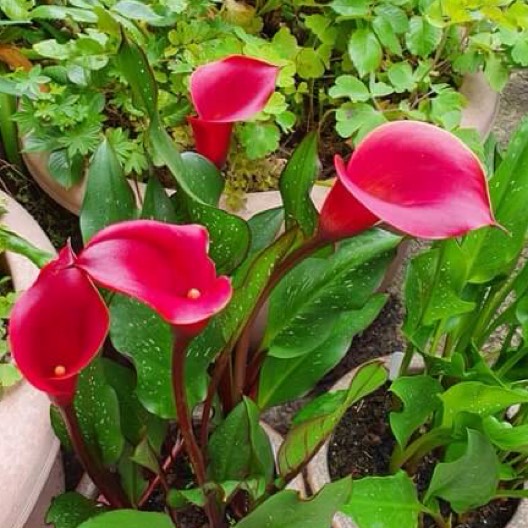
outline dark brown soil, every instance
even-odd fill
[[[389,414],[394,407],[393,400],[386,387],[380,389],[349,409],[337,428],[330,444],[328,460],[331,479],[337,479],[350,475],[356,479],[368,476],[389,474],[389,463],[395,440],[391,433],[389,423]],[[450,510],[446,503],[442,503],[444,516],[453,515],[452,528],[504,528],[515,512],[518,502],[514,500],[496,500],[468,514],[459,516]],[[438,458],[433,455],[425,459],[418,469],[415,478],[419,494],[425,493]],[[423,521],[423,528],[436,528],[434,521],[426,516]]]
[[[0,187],[29,211],[35,218],[46,233],[56,248],[61,248],[70,237],[75,248],[79,249],[81,239],[78,224],[78,218],[64,209],[45,194],[30,176],[7,164],[4,160],[0,160]]]

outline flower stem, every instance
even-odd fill
[[[235,406],[242,398],[241,388],[243,390],[245,379],[245,372],[247,365],[248,350],[250,342],[250,333],[256,319],[274,289],[283,277],[297,265],[301,261],[323,247],[329,245],[329,242],[316,234],[315,236],[296,249],[291,253],[277,266],[257,300],[241,332],[236,352],[239,357],[235,358],[235,365],[238,365],[237,373],[244,379],[235,384],[237,391],[234,402]]]
[[[116,475],[104,467],[100,460],[95,458],[84,441],[73,402],[57,406],[66,425],[73,448],[83,467],[99,490],[104,496],[113,508],[131,508],[131,503],[120,484]]]
[[[195,474],[198,485],[203,489],[206,483],[206,470],[204,458],[197,441],[193,430],[191,417],[188,404],[185,386],[185,368],[186,350],[192,338],[174,328],[174,341],[172,357],[172,382],[179,427],[186,451]],[[220,511],[214,495],[209,493],[206,500],[205,511],[209,519],[211,528],[223,528],[225,524],[221,517]]]

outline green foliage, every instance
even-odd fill
[[[145,528],[146,525],[150,528],[173,528],[172,520],[165,514],[148,512],[142,512],[134,510],[119,510],[105,513],[92,518],[79,525],[79,528],[120,528],[124,526],[128,528]]]
[[[414,352],[421,354],[425,361],[426,374],[418,376],[403,376],[393,382],[392,391],[400,398],[403,408],[391,414],[391,426],[398,443],[391,461],[391,469],[406,468],[410,473],[426,454],[442,446],[443,457],[436,467],[423,501],[430,516],[441,517],[437,499],[447,501],[455,512],[461,514],[485,504],[498,495],[513,496],[525,477],[528,395],[526,388],[527,326],[527,276],[526,246],[528,223],[524,205],[528,199],[527,123],[523,121],[514,135],[505,156],[496,151],[496,143],[492,140],[487,143],[486,159],[490,173],[490,196],[496,219],[507,231],[493,227],[481,229],[461,239],[438,242],[412,259],[407,274],[405,288],[406,316],[403,329],[410,343],[403,366],[404,373]],[[451,17],[465,17],[466,4],[445,2]]]
[[[95,152],[88,171],[88,179],[80,216],[80,227],[85,243],[98,231],[114,223],[135,218],[136,214],[135,197],[129,185],[124,176],[115,153],[108,141],[104,140]]]
[[[394,476],[378,477],[366,477],[353,482],[353,491],[349,500],[340,510],[350,516],[355,522],[359,528],[375,528],[381,525],[387,528],[414,527],[418,525],[419,515],[424,508],[418,500],[416,488],[410,477],[405,472],[401,471]]]
[[[53,525],[56,528],[76,528],[85,521],[104,512],[105,508],[93,501],[75,492],[68,492],[54,498],[46,516],[46,522]]]
[[[296,492],[288,490],[276,494],[238,523],[239,528],[318,528],[329,525],[334,515],[349,498],[352,486],[351,478],[345,478],[325,486],[316,496],[309,500],[301,500]]]
[[[273,456],[268,438],[259,424],[259,411],[255,404],[249,399],[244,399],[226,418],[212,434],[209,445],[209,451],[211,458],[211,462],[209,466],[210,477],[216,482],[237,481],[245,481],[258,478],[263,480],[265,485],[269,483],[273,476]]]
[[[452,462],[438,464],[435,468],[425,499],[426,503],[433,497],[439,497],[447,500],[456,512],[464,512],[488,503],[495,495],[499,480],[499,461],[494,449],[487,438],[479,432],[467,429],[467,445],[465,453],[459,458]]]
[[[0,8],[17,30],[11,40],[37,58],[31,71],[15,71],[0,81],[1,92],[23,96],[17,118],[24,134],[28,134],[26,150],[46,150],[55,153],[51,173],[67,188],[81,179],[84,159],[94,153],[104,134],[110,140],[126,175],[145,177],[153,153],[144,138],[149,124],[145,116],[157,106],[164,126],[174,138],[189,147],[189,131],[184,118],[192,112],[188,91],[189,74],[202,64],[234,54],[253,56],[276,64],[281,68],[276,90],[263,112],[253,121],[237,125],[234,144],[228,166],[237,181],[244,177],[244,161],[261,159],[276,151],[291,131],[304,132],[303,124],[315,121],[328,126],[327,117],[335,112],[335,129],[339,136],[357,142],[374,127],[388,120],[411,118],[430,121],[450,130],[458,130],[464,101],[456,91],[464,74],[482,69],[493,88],[501,90],[512,67],[528,65],[526,6],[516,0],[476,2],[395,0],[337,0],[327,3],[269,0],[256,8],[238,0],[218,1],[163,0],[104,2],[97,5],[70,0],[60,5],[49,5],[27,0],[4,0]],[[124,75],[121,45],[123,30],[145,50],[154,76],[147,82],[134,87]],[[157,100],[152,99],[148,112],[144,108],[146,91],[153,93],[153,81],[159,86]],[[253,176],[258,183],[267,181],[266,167],[259,167]],[[58,20],[65,28],[53,31],[49,20]],[[281,21],[278,25],[266,23],[273,17]],[[76,31],[68,32],[68,24],[75,24]]]

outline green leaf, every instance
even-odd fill
[[[347,97],[353,102],[364,102],[370,100],[370,94],[368,89],[363,82],[358,79],[358,78],[351,75],[341,75],[335,79],[335,85],[330,88],[329,93],[330,97],[337,98]]]
[[[486,79],[492,88],[497,92],[501,92],[507,83],[509,78],[509,71],[507,67],[495,53],[491,53],[488,57],[485,64],[484,73]]]
[[[333,516],[349,498],[352,487],[352,481],[349,477],[344,479],[328,484],[314,497],[307,501],[301,500],[296,492],[288,490],[280,492],[271,497],[237,524],[237,528],[324,528],[330,526]]]
[[[135,447],[133,455],[130,457],[131,461],[132,461],[142,467],[149,469],[152,473],[157,474],[160,472],[160,466],[155,452],[151,446],[147,438],[145,438]]]
[[[489,386],[477,381],[469,381],[456,384],[439,396],[443,402],[444,407],[443,420],[443,425],[447,427],[451,426],[456,415],[463,412],[473,413],[483,417],[494,414],[513,405],[528,402],[528,391],[520,389],[514,390],[496,386]]]
[[[54,498],[47,513],[46,519],[46,523],[53,524],[54,528],[76,528],[83,522],[104,512],[106,509],[94,501],[86,498],[78,493],[74,492],[68,492]]]
[[[374,11],[378,15],[383,17],[390,22],[393,30],[396,34],[402,34],[407,32],[409,28],[409,22],[408,17],[404,9],[390,3],[382,3],[376,6]]]
[[[273,152],[279,147],[280,137],[280,131],[274,123],[268,123],[250,122],[240,126],[237,132],[239,138],[244,148],[249,159],[260,159]]]
[[[453,462],[441,463],[436,466],[424,501],[428,501],[433,497],[439,497],[449,502],[454,511],[461,513],[471,510],[488,503],[496,494],[499,481],[499,461],[493,447],[485,436],[476,430],[467,429],[467,449],[464,455]]]
[[[0,0],[0,8],[5,14],[8,18],[14,21],[23,21],[30,20],[30,10],[35,4],[34,0]]]
[[[67,18],[71,18],[77,22],[83,22],[93,24],[97,23],[98,18],[91,9],[83,9],[72,7],[68,7],[56,5],[40,5],[31,11],[31,18],[37,19],[63,20]]]
[[[147,512],[142,512],[134,510],[119,510],[102,514],[81,524],[78,528],[156,528],[175,528],[171,520],[166,514]]]
[[[509,451],[525,451],[528,446],[528,424],[524,424],[515,426],[508,422],[499,420],[495,417],[489,416],[482,421],[484,432],[491,442],[502,450]]]
[[[348,45],[348,53],[360,77],[362,77],[369,73],[376,71],[380,66],[383,54],[381,46],[375,34],[370,30],[366,28],[357,29],[353,32]]]
[[[336,111],[336,121],[337,119],[336,129],[339,135],[345,139],[354,135],[356,144],[371,131],[382,124],[386,123],[387,121],[383,114],[370,105],[363,103],[345,103]]]
[[[137,376],[133,370],[108,359],[104,358],[103,363],[106,378],[112,386],[118,396],[121,420],[121,427],[123,434],[128,442],[133,446],[137,445],[144,439],[148,439],[149,443],[158,453],[165,438],[166,426],[166,422],[154,415],[149,413],[141,403],[136,393],[137,383]]]
[[[135,0],[121,0],[112,7],[112,10],[120,15],[130,19],[143,21],[149,23],[157,23],[162,22],[164,18],[156,13],[151,7],[142,2]]]
[[[111,322],[110,335],[113,344],[118,351],[132,359],[137,370],[138,380],[136,391],[139,399],[148,411],[163,418],[172,418],[176,416],[172,390],[171,371],[172,346],[173,342],[172,333],[169,325],[165,322],[152,310],[143,304],[124,296],[115,295],[110,303]]]
[[[403,402],[403,410],[399,412],[390,412],[390,424],[394,435],[402,448],[404,448],[414,431],[423,424],[430,415],[440,407],[441,402],[437,395],[443,391],[442,386],[438,380],[426,375],[418,375],[420,376],[403,377],[397,378],[391,385],[390,390]]]
[[[83,156],[73,156],[73,160],[68,154],[67,149],[51,150],[48,161],[48,169],[54,180],[55,180],[65,188],[69,188],[81,181],[84,174]]]
[[[337,251],[329,258],[314,257],[305,260],[295,268],[280,282],[271,295],[268,322],[262,347],[269,350],[269,355],[278,358],[290,358],[305,354],[319,346],[330,336],[337,317],[343,312],[361,309],[369,299],[380,282],[390,259],[390,253],[399,242],[400,238],[379,230],[371,230],[339,244]]]
[[[387,378],[387,372],[380,362],[370,362],[359,368],[351,382],[344,399],[335,401],[336,405],[334,408],[328,408],[326,414],[318,415],[295,426],[288,433],[278,453],[278,463],[280,475],[285,478],[295,474],[319,449],[329,437],[349,407],[383,385]],[[317,400],[311,404],[318,408]]]
[[[284,205],[286,224],[287,229],[296,224],[300,227],[307,239],[314,233],[317,223],[317,211],[311,200],[310,193],[319,171],[320,165],[317,148],[317,136],[315,132],[307,135],[294,151],[281,175],[280,182],[280,192]]]
[[[370,2],[369,0],[332,0],[329,5],[335,12],[341,15],[348,17],[360,17],[367,16],[369,12]]]
[[[314,49],[310,48],[302,48],[295,59],[297,72],[302,79],[314,79],[322,77],[325,72],[325,66],[323,61]]]
[[[22,378],[21,374],[15,365],[10,363],[0,363],[0,388],[7,388],[12,386],[16,384]]]
[[[337,29],[333,26],[331,18],[321,14],[305,15],[304,22],[306,27],[312,31],[322,43],[331,45],[335,42],[337,35]]]
[[[464,242],[464,246],[470,254],[474,255],[474,260],[469,270],[469,281],[479,283],[488,282],[498,275],[509,273],[524,245],[525,238],[528,232],[528,215],[526,215],[526,204],[528,200],[528,119],[524,119],[510,141],[508,150],[502,162],[490,182],[490,193],[492,205],[497,221],[508,230],[509,234],[500,231],[496,229],[488,229],[469,235]]]
[[[278,359],[267,355],[261,370],[258,387],[258,404],[260,408],[271,407],[300,397],[313,388],[322,377],[339,363],[349,349],[352,338],[369,326],[379,314],[386,301],[386,295],[374,295],[361,310],[346,312],[338,316],[335,324],[332,328],[329,336],[323,343],[307,353],[290,359]]]
[[[396,475],[380,477],[367,477],[353,481],[353,487],[352,494],[348,502],[340,510],[352,518],[359,528],[377,528],[381,526],[385,528],[418,528],[419,513],[424,509],[417,497],[417,490],[411,478],[404,471],[399,471]]]
[[[151,177],[148,181],[146,188],[141,214],[141,218],[161,221],[169,223],[176,223],[177,217],[176,210],[165,189],[156,177]]]
[[[121,431],[119,402],[115,391],[106,379],[101,358],[97,358],[80,373],[74,404],[82,434],[87,444],[97,451],[104,464],[113,464],[117,462],[123,452],[125,440]],[[55,421],[59,428],[56,432],[62,441],[62,421]]]
[[[85,243],[96,233],[105,227],[120,221],[133,219],[136,215],[136,202],[130,186],[125,178],[117,158],[108,140],[104,139],[95,152],[89,166],[87,184],[80,215],[80,226],[83,237]]]
[[[409,92],[413,90],[416,85],[411,65],[406,62],[392,64],[387,73],[389,80],[393,85],[397,93]]]
[[[124,490],[127,495],[131,500],[133,505],[136,506],[141,497],[146,490],[149,482],[146,480],[144,468],[137,464],[132,460],[133,454],[133,447],[127,444],[123,455],[119,461],[117,468],[119,473],[121,483]]]
[[[382,45],[393,54],[396,55],[401,56],[402,52],[402,48],[399,40],[395,32],[391,21],[384,16],[378,14],[374,19],[372,24],[374,31]]]
[[[524,67],[528,67],[528,42],[525,37],[518,40],[516,44],[513,47],[511,51],[512,59],[519,65]]]
[[[239,269],[235,275],[233,282],[237,285],[230,303],[218,318],[226,341],[234,342],[238,339],[241,329],[246,321],[260,295],[267,284],[270,277],[277,266],[290,251],[298,239],[298,231],[290,230],[277,239],[273,244],[258,254],[252,264],[249,270],[242,270],[243,277],[239,277]]]
[[[284,210],[281,206],[276,208],[271,209],[255,214],[248,222],[251,232],[251,245],[249,251],[250,254],[263,250],[273,242],[277,236],[284,222]]]
[[[221,195],[224,189],[225,182],[221,173],[215,165],[202,155],[192,152],[184,152],[181,156],[185,173],[186,183],[191,193],[197,197],[204,203],[213,206],[217,206]]]
[[[156,83],[148,61],[142,50],[123,33],[121,43],[116,57],[117,65],[121,72],[128,80],[135,99],[151,118],[157,112],[157,102],[158,96]]]
[[[267,483],[272,479],[274,469],[273,456],[270,443],[259,423],[259,410],[251,400],[245,399],[235,407],[213,433],[209,442],[210,463],[209,468],[211,478],[217,482],[232,481],[242,481],[252,477],[263,476]]]
[[[419,16],[415,16],[411,18],[408,32],[406,34],[406,43],[410,52],[421,57],[426,58],[435,51],[440,43],[442,36],[442,29],[434,26],[427,21],[424,17]]]

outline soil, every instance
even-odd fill
[[[78,223],[78,218],[64,209],[45,194],[35,182],[31,176],[8,164],[0,158],[0,187],[7,193],[15,198],[37,221],[49,237],[55,248],[61,248],[70,237],[75,248],[80,248],[81,238]]]
[[[388,475],[391,454],[396,442],[390,431],[389,414],[395,407],[395,403],[387,387],[383,387],[354,406],[350,408],[338,426],[330,444],[328,457],[330,474],[333,481],[351,474],[354,479],[377,475]],[[518,504],[517,500],[496,500],[470,513],[459,516],[450,510],[446,503],[441,504],[444,516],[453,515],[452,528],[504,528],[515,512]],[[425,459],[418,469],[415,479],[419,495],[423,494],[427,488],[437,459],[436,454]],[[433,528],[437,526],[431,518],[425,516],[422,528]]]

